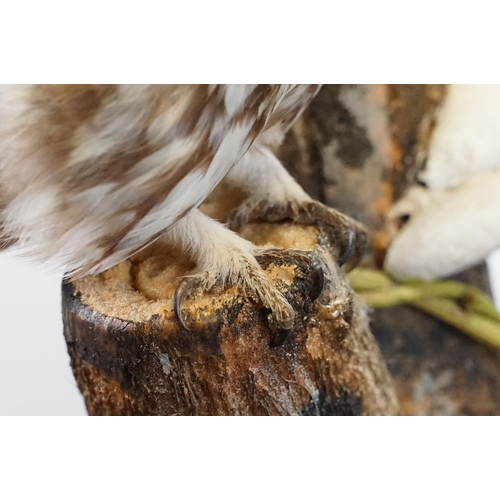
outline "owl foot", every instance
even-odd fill
[[[208,273],[202,273],[192,276],[185,277],[178,286],[174,295],[174,312],[179,322],[185,330],[190,330],[183,319],[182,308],[184,299],[191,298],[201,291],[209,292],[225,284],[241,286],[246,294],[271,312],[269,319],[272,327],[280,332],[287,331],[293,327],[295,315],[294,310],[287,296],[293,300],[296,291],[291,291],[289,287],[281,292],[271,281],[263,270],[273,264],[279,267],[294,265],[294,273],[295,279],[300,280],[304,289],[306,290],[307,300],[309,304],[316,300],[323,290],[324,276],[321,264],[317,256],[312,252],[294,250],[258,249],[256,255],[248,259],[241,268],[231,270],[231,278],[221,279],[221,275],[215,276]]]
[[[310,282],[309,299],[314,302],[319,296],[323,290],[324,286],[324,272],[320,261],[318,257],[314,252],[291,249],[262,249],[262,251],[256,255],[256,259],[263,269],[267,269],[271,263],[280,266],[288,266],[292,265],[296,266],[295,275],[301,278],[309,278]]]
[[[237,230],[247,223],[257,221],[275,222],[287,220],[302,224],[311,224],[316,226],[327,236],[332,247],[337,249],[337,262],[340,267],[344,266],[345,270],[349,271],[358,265],[367,245],[367,233],[363,225],[334,209],[314,200],[273,203],[267,200],[251,198],[236,209],[231,216],[229,222],[231,229]]]

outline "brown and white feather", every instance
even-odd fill
[[[20,86],[2,85],[0,89],[0,247],[10,247],[15,253],[47,264],[72,276],[100,272],[124,260],[153,241],[203,202],[216,186],[241,159],[255,141],[268,145],[278,142],[319,89],[318,85],[28,85]]]

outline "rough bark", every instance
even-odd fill
[[[391,380],[380,352],[369,330],[365,308],[355,297],[343,273],[335,264],[327,248],[318,246],[319,233],[314,229],[286,224],[255,224],[244,229],[244,235],[261,243],[288,246],[292,243],[306,249],[320,250],[326,271],[326,288],[314,303],[310,297],[316,286],[306,268],[284,262],[270,265],[266,271],[280,285],[298,313],[293,331],[286,335],[271,328],[265,311],[251,300],[232,289],[216,294],[204,295],[186,303],[184,319],[192,331],[186,332],[174,317],[172,309],[173,279],[188,271],[190,264],[179,258],[179,253],[157,246],[99,276],[89,277],[63,287],[63,303],[65,335],[76,379],[90,415],[384,415],[398,413],[398,405]]]
[[[384,226],[384,216],[391,203],[400,197],[409,186],[416,182],[416,175],[424,164],[438,109],[447,92],[444,85],[326,85],[304,116],[294,127],[281,151],[282,157],[289,168],[311,194],[333,206],[363,221],[372,231],[372,252],[364,261],[364,266],[381,266],[388,242]],[[403,414],[435,415],[440,414],[476,415],[500,414],[500,367],[498,350],[473,341],[453,328],[408,307],[373,311],[371,325],[395,381]],[[488,278],[483,265],[457,277],[489,291]]]

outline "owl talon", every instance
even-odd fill
[[[190,329],[185,323],[182,316],[182,304],[185,298],[191,296],[193,289],[199,286],[199,280],[196,278],[188,277],[183,279],[177,287],[175,291],[173,301],[173,305],[174,313],[177,319],[180,324],[186,331],[190,331]]]
[[[298,213],[297,220],[303,223],[307,223],[319,226],[328,237],[333,248],[338,248],[337,264],[347,272],[351,270],[358,265],[366,249],[367,243],[367,235],[366,228],[358,222],[330,207],[328,207],[318,202],[313,201],[304,205],[303,209]]]
[[[358,265],[363,255],[367,245],[367,237],[366,230],[363,225],[332,208],[315,201],[299,202],[274,203],[270,201],[250,199],[239,207],[232,215],[230,219],[230,227],[234,230],[238,230],[243,224],[260,220],[268,222],[275,222],[287,220],[302,224],[311,224],[319,227],[328,238],[332,247],[338,249],[337,263],[340,267],[344,267],[347,272]]]
[[[267,277],[263,271],[273,263],[278,266],[296,265],[295,275],[303,280],[302,289],[308,296],[310,303],[315,301],[323,291],[324,281],[324,270],[318,257],[314,252],[294,250],[266,249],[259,252],[254,261],[256,269],[249,273],[242,272],[239,282],[245,291],[272,313],[269,318],[273,330],[282,331],[288,331],[293,328],[296,315],[293,307],[284,296]],[[185,298],[193,296],[197,290],[204,290],[209,291],[215,284],[220,283],[220,279],[216,279],[207,275],[196,275],[186,277],[180,282],[175,291],[173,299],[173,308],[175,316],[184,330],[191,331],[184,320],[182,309]]]
[[[367,236],[365,232],[356,231],[355,227],[348,227],[344,234],[344,243],[337,260],[339,267],[343,267],[346,273],[355,268],[360,263],[367,245]]]
[[[317,269],[313,271],[312,278],[313,286],[311,289],[310,298],[313,303],[321,294],[324,288],[325,278],[324,272],[322,266]]]
[[[345,233],[345,238],[343,246],[341,249],[337,259],[337,263],[339,267],[342,267],[349,262],[354,252],[355,246],[355,239],[356,235],[354,230],[348,229]]]
[[[323,291],[325,279],[323,267],[316,253],[309,251],[305,251],[290,249],[285,250],[275,249],[267,249],[261,254],[255,257],[263,268],[267,268],[271,263],[275,263],[279,265],[296,264],[301,264],[311,272],[307,273],[310,277],[311,284],[311,288],[308,295],[313,303]],[[306,275],[303,271],[296,270],[300,274]]]

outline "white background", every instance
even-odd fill
[[[4,255],[0,256],[0,415],[86,415],[83,399],[78,390],[69,365],[69,360],[62,331],[61,301],[60,292],[60,277],[47,274],[40,270],[31,268],[20,262]]]
[[[2,330],[0,334],[0,415],[86,415],[82,398],[76,386],[70,367],[62,330],[60,287],[60,278],[29,267],[4,255],[0,255],[0,323]],[[490,257],[490,269],[496,294],[497,307],[500,307],[500,250]]]

